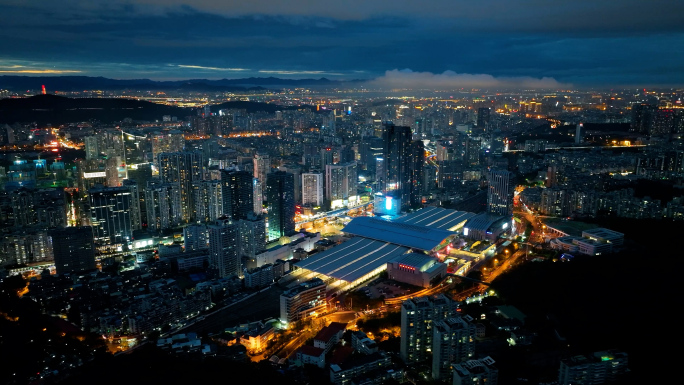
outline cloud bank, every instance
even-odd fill
[[[409,69],[395,70],[386,71],[384,75],[370,82],[368,86],[386,89],[416,89],[449,90],[480,88],[495,89],[525,88],[538,89],[552,89],[563,88],[568,86],[548,77],[537,78],[531,77],[496,77],[486,74],[477,74],[457,73],[453,71],[446,71],[440,74],[428,72],[415,72]]]

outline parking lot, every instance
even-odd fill
[[[391,280],[375,280],[369,284],[358,289],[360,291],[364,292],[369,298],[376,299],[381,297],[388,298],[392,298],[401,296],[423,289]]]

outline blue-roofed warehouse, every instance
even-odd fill
[[[391,222],[377,218],[365,217],[356,217],[341,231],[345,233],[398,245],[425,252],[432,253],[446,246],[455,237],[456,233],[451,231],[419,225],[404,223]]]
[[[394,220],[394,222],[425,226],[426,227],[451,231],[457,231],[463,227],[468,220],[477,214],[438,207],[426,207]]]
[[[330,289],[347,290],[352,288],[385,270],[388,263],[408,252],[409,248],[376,240],[359,237],[355,237],[350,240],[327,250],[318,253],[302,261],[295,263],[296,268],[305,270],[303,279],[318,277],[325,280]]]

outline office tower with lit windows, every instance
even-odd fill
[[[266,179],[267,174],[271,172],[271,167],[270,156],[266,154],[258,154],[258,153],[254,155],[253,162],[253,176],[258,179],[263,183]]]
[[[302,168],[300,165],[290,163],[279,167],[279,170],[287,172],[294,175],[294,186],[295,192],[294,199],[297,204],[302,202],[302,188],[301,184],[302,180]]]
[[[323,174],[319,172],[302,173],[302,206],[320,207],[324,203],[323,188]]]
[[[478,108],[477,115],[477,124],[478,132],[483,133],[487,132],[489,128],[491,111],[490,108],[484,107],[480,107],[482,108]]]
[[[261,181],[257,178],[252,178],[253,204],[253,211],[255,215],[259,215],[263,214],[264,207],[263,194],[263,185]]]
[[[277,239],[285,235],[289,235],[295,232],[295,211],[293,175],[282,171],[277,171],[267,174],[266,193],[268,204],[268,239],[273,240]]]
[[[144,191],[141,191],[140,187],[135,180],[129,179],[124,179],[123,182],[123,187],[127,188],[131,194],[131,222],[132,230],[138,230],[142,228],[142,224],[141,209],[140,207],[141,203],[140,194],[144,194]]]
[[[414,141],[411,145],[411,166],[410,170],[411,172],[410,195],[410,207],[419,207],[422,202],[423,185],[424,181],[423,170],[425,162],[425,154],[424,143],[421,141]]]
[[[224,214],[223,203],[223,185],[221,180],[202,180],[193,182],[192,186],[193,192],[193,201],[195,205],[194,212],[194,217],[196,221],[203,222],[215,221]]]
[[[253,259],[259,253],[265,249],[266,237],[266,233],[265,220],[263,216],[257,216],[251,213],[245,218],[243,218],[238,221],[239,231],[239,256]]]
[[[488,206],[488,213],[503,216],[507,216],[512,215],[514,190],[515,186],[514,174],[508,171],[502,170],[492,170],[487,174],[488,184],[488,194],[487,198]]]
[[[177,226],[181,223],[182,219],[181,198],[180,188],[178,183],[164,183],[158,180],[152,180],[147,183],[147,187],[145,191],[145,195],[148,229],[156,231],[159,231]]]
[[[57,274],[63,274],[91,270],[95,269],[95,246],[92,227],[87,226],[82,227],[68,227],[61,229],[54,229],[47,232],[52,241],[52,246]]]
[[[401,316],[401,327],[400,356],[405,363],[418,362],[428,358],[428,353],[432,348],[433,332],[432,327],[435,322],[448,320],[456,315],[458,303],[449,298],[443,294],[436,297],[419,297],[407,300],[402,303]]]
[[[355,200],[358,194],[357,191],[358,178],[356,161],[348,163],[340,163],[333,165],[326,165],[326,177],[325,188],[327,201],[331,203],[331,208],[343,207],[351,198]]]
[[[401,209],[404,210],[410,206],[411,176],[411,151],[412,133],[410,127],[402,126],[397,126],[387,122],[384,126],[383,138],[384,150],[383,148],[384,180],[381,189],[385,194],[393,196],[401,200]]]
[[[159,171],[159,177],[162,182],[167,183],[178,183],[181,195],[182,221],[186,223],[194,219],[193,216],[194,208],[192,190],[192,182],[203,180],[203,157],[201,152],[177,152],[173,153],[162,153],[158,155]]]
[[[254,193],[254,180],[251,174],[245,171],[225,170],[221,170],[221,178],[223,206],[223,213],[231,218],[236,219],[245,218],[250,213],[254,212],[254,203],[253,199]]]
[[[147,228],[147,215],[145,189],[148,181],[152,180],[152,166],[149,162],[144,164],[140,164],[134,169],[130,169],[127,171],[128,179],[135,181],[138,187],[140,214],[141,228]]]
[[[127,245],[132,239],[132,224],[131,219],[132,201],[133,197],[128,187],[108,187],[98,186],[88,191],[90,205],[91,221],[95,242],[100,246],[104,246]]]
[[[207,226],[209,238],[209,264],[211,268],[215,269],[221,278],[241,275],[241,260],[239,254],[239,229],[238,222],[226,217],[223,217]]]

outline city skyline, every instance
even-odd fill
[[[404,2],[388,6],[379,1],[345,5],[332,2],[287,2],[258,1],[237,5],[206,0],[187,4],[181,1],[159,2],[143,0],[87,3],[76,0],[58,4],[29,4],[5,0],[0,21],[4,26],[0,41],[0,75],[83,75],[118,78],[182,79],[205,78],[212,79],[258,77],[361,79],[370,87],[389,88],[501,87],[546,88],[577,86],[672,86],[684,84],[683,54],[674,48],[684,40],[684,28],[676,16],[684,13],[683,4],[661,1],[649,2],[647,6],[636,0],[621,2],[619,7],[610,2],[562,1],[548,7],[545,2],[531,1],[515,4],[493,1],[487,3],[428,1],[418,5]]]

